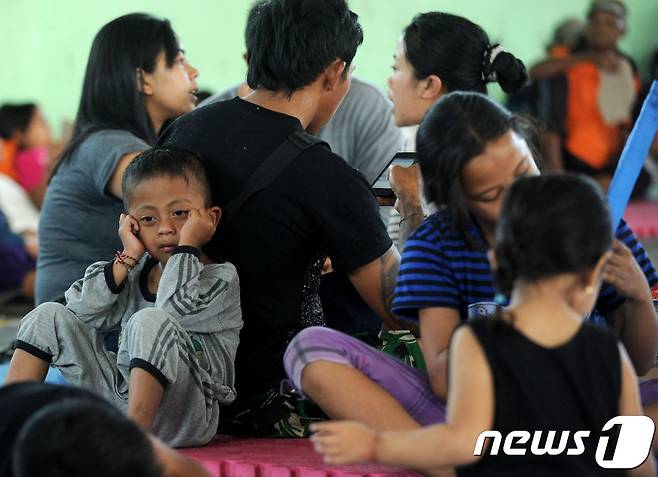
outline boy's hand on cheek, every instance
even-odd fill
[[[138,261],[142,257],[145,252],[145,247],[138,237],[139,229],[139,223],[133,216],[126,214],[120,214],[118,234],[123,245],[124,253],[134,258]]]
[[[200,248],[208,242],[213,236],[217,226],[213,217],[207,209],[190,209],[187,220],[182,228],[180,234],[179,246],[191,246],[196,248]]]

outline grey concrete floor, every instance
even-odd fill
[[[15,319],[8,319],[0,318],[0,351],[7,349],[11,343],[15,339],[18,326],[19,320]]]
[[[11,301],[11,302],[0,305],[0,351],[4,351],[16,337],[19,322],[21,318],[31,310],[30,304],[22,301]]]

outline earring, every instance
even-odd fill
[[[588,295],[593,295],[594,291],[594,290],[593,286],[589,285],[586,287],[585,288],[585,293]]]

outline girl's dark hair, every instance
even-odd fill
[[[506,93],[515,92],[523,86],[528,78],[523,62],[507,52],[500,52],[491,63],[492,52],[497,45],[492,45],[486,33],[480,26],[460,16],[438,12],[432,12],[417,15],[404,31],[404,41],[407,59],[414,71],[415,76],[420,80],[432,75],[438,75],[449,92],[460,91],[472,91],[486,94],[488,82],[497,81]]]
[[[37,109],[36,103],[26,103],[24,104],[6,104],[0,107],[0,136],[4,139],[9,139],[15,131],[24,132],[28,127]]]
[[[561,174],[549,174],[542,176],[520,178],[511,185],[504,199],[500,218],[497,224],[495,252],[497,267],[495,273],[496,286],[501,293],[509,295],[516,280],[534,281],[565,273],[574,273],[584,271],[594,266],[603,254],[610,249],[613,240],[611,220],[605,197],[599,186],[591,179],[583,175]]]
[[[172,66],[180,50],[179,42],[168,20],[160,19],[143,13],[135,13],[119,17],[102,27],[94,39],[88,61],[72,138],[62,155],[58,165],[68,158],[75,149],[92,133],[102,129],[115,129],[128,131],[148,143],[153,145],[157,134],[147,112],[145,100],[140,90],[139,70],[150,73],[155,70],[157,57],[164,52],[167,67]]]
[[[511,130],[522,136],[531,147],[533,128],[525,119],[514,116],[504,108],[482,94],[466,92],[455,92],[444,96],[429,109],[419,126],[416,145],[419,164],[424,183],[424,192],[427,200],[448,213],[458,230],[466,234],[470,223],[462,185],[462,172],[469,161],[483,152],[487,143],[500,137]],[[538,152],[529,147],[534,157]]]

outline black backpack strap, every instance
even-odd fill
[[[304,151],[318,144],[323,145],[329,149],[328,144],[316,137],[309,134],[304,131],[297,131],[290,134],[287,139],[276,148],[257,168],[254,173],[250,176],[241,193],[224,207],[222,221],[226,223],[231,220],[248,199],[260,191],[265,189]]]

